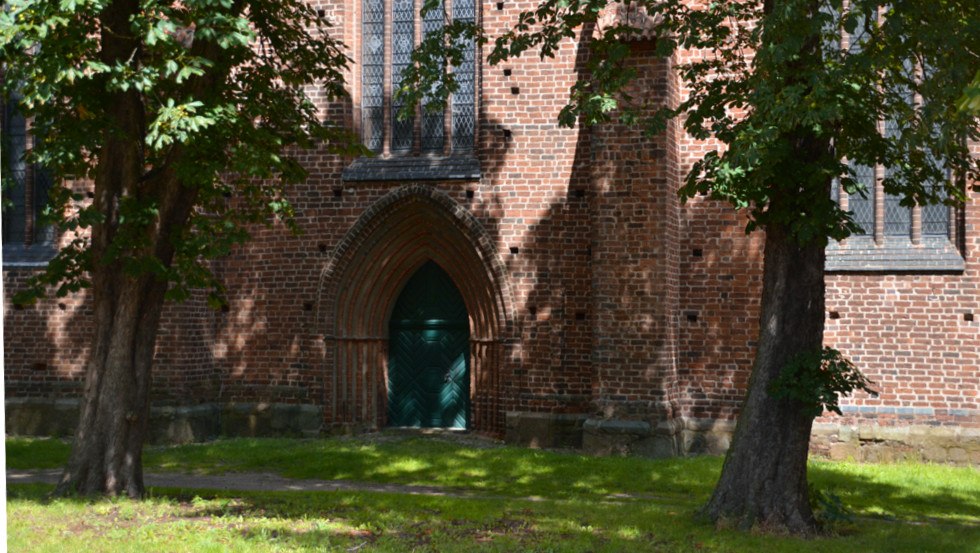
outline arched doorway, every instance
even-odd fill
[[[504,432],[505,404],[503,389],[504,367],[514,355],[513,305],[506,268],[498,257],[495,240],[470,211],[433,186],[408,185],[392,190],[364,211],[335,249],[321,275],[317,318],[324,335],[324,423],[335,428],[372,429],[391,425],[389,399],[392,315],[410,280],[430,261],[447,276],[465,305],[468,333],[466,343],[468,363],[466,429],[499,435]],[[442,422],[441,426],[458,426],[462,423]]]
[[[469,420],[469,335],[468,315],[462,295],[447,273],[430,259],[408,281],[399,296],[392,313],[389,328],[388,403],[388,425],[404,427],[467,428]]]

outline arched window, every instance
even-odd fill
[[[416,118],[399,120],[398,115],[403,106],[394,101],[393,90],[400,81],[402,72],[411,62],[411,52],[425,34],[442,29],[447,13],[455,20],[474,21],[476,16],[475,0],[447,0],[422,18],[420,14],[422,0],[362,0],[361,39],[361,132],[365,146],[375,153],[396,155],[464,153],[473,150],[475,123],[476,83],[475,44],[469,43],[463,64],[453,69],[460,87],[450,98],[448,112],[421,110]]]

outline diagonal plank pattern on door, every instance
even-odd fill
[[[446,273],[436,264],[430,261],[421,267],[408,281],[397,301],[391,317],[389,351],[388,424],[395,426],[467,428],[469,416],[469,365],[468,352],[469,332],[466,308],[458,289]]]

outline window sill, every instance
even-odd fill
[[[56,251],[55,247],[49,244],[40,244],[28,246],[21,244],[2,244],[2,265],[4,270],[11,269],[35,269],[47,267],[48,262],[55,256]]]
[[[457,180],[479,180],[481,176],[480,161],[471,155],[455,155],[446,157],[393,157],[389,158],[371,157],[360,157],[342,171],[342,180],[349,182],[374,181],[434,181]]]
[[[882,244],[876,244],[870,236],[853,236],[842,242],[829,244],[826,251],[826,272],[833,273],[868,272],[964,272],[965,262],[961,254],[948,238],[941,236],[923,237],[920,244],[913,244],[910,239],[903,237],[887,237]]]

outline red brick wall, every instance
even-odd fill
[[[597,411],[604,417],[623,418],[663,419],[672,416],[674,407],[670,393],[676,382],[678,284],[677,253],[679,234],[679,211],[672,162],[676,161],[666,136],[652,140],[643,136],[642,131],[608,123],[595,130],[593,144],[594,206],[592,268],[595,327],[593,354],[595,376],[594,397]],[[651,42],[632,44],[633,59],[630,65],[637,73],[632,95],[652,94],[664,101],[668,97],[669,83],[667,64],[650,56]]]
[[[686,138],[675,121],[661,138],[648,141],[637,131],[610,124],[593,130],[559,128],[555,118],[588,53],[581,44],[567,43],[554,60],[541,61],[532,56],[480,70],[479,128],[476,151],[483,172],[480,180],[429,182],[477,223],[457,245],[483,240],[488,254],[473,245],[485,266],[503,268],[486,281],[497,283],[504,319],[485,362],[494,368],[474,390],[488,430],[499,432],[504,411],[574,413],[655,421],[677,416],[714,419],[734,419],[748,377],[757,333],[762,261],[762,234],[744,235],[744,219],[727,206],[700,196],[682,205],[675,193],[689,165],[710,146]],[[311,178],[290,193],[302,233],[294,237],[281,224],[254,229],[253,241],[214,265],[228,286],[230,304],[227,312],[211,312],[200,299],[168,309],[160,335],[153,394],[159,403],[234,402],[323,404],[327,424],[336,422],[332,403],[340,391],[334,377],[341,364],[332,325],[317,316],[332,311],[336,296],[324,299],[323,273],[364,213],[406,182],[343,182],[339,174],[350,161],[318,151],[302,154]],[[861,397],[848,401],[848,418],[978,425],[980,298],[980,208],[975,200],[965,209],[963,250],[968,269],[956,275],[829,274],[827,307],[841,316],[828,322],[827,341],[854,358],[883,392],[877,400]],[[5,268],[5,384],[8,397],[61,397],[77,394],[85,348],[85,299],[51,300],[18,311],[8,300],[28,273]],[[633,45],[638,89],[675,103],[685,92],[667,67],[695,53],[684,53],[669,62],[654,62],[643,42]],[[359,2],[313,2],[337,22],[336,33],[359,52]],[[325,118],[357,127],[359,76],[355,67],[350,76],[352,100],[330,104],[314,90]],[[482,21],[492,34],[507,28],[527,2],[483,5]],[[374,336],[381,360],[370,378],[383,377],[384,337]],[[357,282],[343,281],[336,294],[354,293]],[[394,297],[401,283],[394,281],[378,294]],[[353,381],[346,381],[344,394],[357,392]]]
[[[34,271],[28,268],[5,268],[3,272],[4,286],[4,384],[7,397],[55,399],[79,397],[84,379],[84,361],[88,352],[91,309],[88,295],[84,292],[64,298],[48,297],[30,305],[18,305],[13,302],[13,294],[22,289]],[[183,405],[212,400],[217,387],[212,357],[213,315],[199,294],[184,304],[166,306],[162,320],[154,374],[153,400],[157,405],[179,404]]]
[[[29,269],[5,267],[3,271],[4,296],[4,384],[7,397],[34,397],[57,398],[76,396],[81,390],[82,368],[80,362],[84,357],[88,346],[85,333],[90,313],[83,296],[41,301],[34,305],[14,305],[12,295],[23,288],[32,273]]]
[[[883,424],[922,423],[979,427],[980,423],[980,251],[980,193],[974,192],[964,211],[964,255],[967,269],[961,274],[837,274],[827,276],[827,309],[840,318],[827,318],[826,341],[848,355],[877,385],[880,395],[877,399],[861,394],[845,403],[845,422],[872,418]]]
[[[696,196],[685,205],[685,229],[681,252],[681,304],[678,320],[680,349],[679,390],[682,415],[699,418],[734,418],[746,387],[758,337],[758,311],[761,299],[763,234],[759,233],[747,236],[744,231],[745,219],[734,212],[728,204]]]

